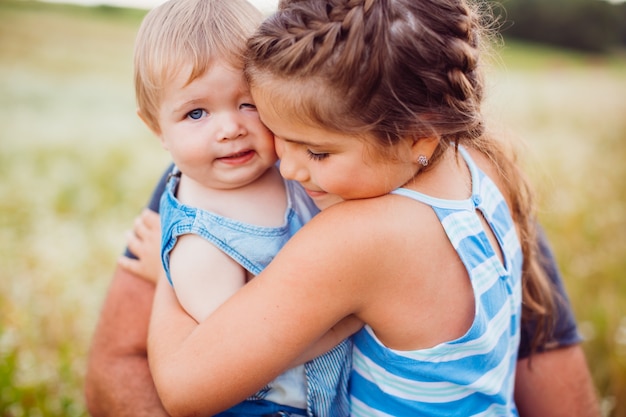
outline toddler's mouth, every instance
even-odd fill
[[[234,153],[220,158],[218,159],[224,162],[234,164],[239,164],[247,162],[254,156],[254,150],[246,150],[240,152]]]

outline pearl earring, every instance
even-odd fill
[[[428,166],[429,162],[427,157],[423,155],[419,155],[417,159],[417,162],[424,167]]]

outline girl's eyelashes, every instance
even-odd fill
[[[194,120],[197,120],[201,118],[207,114],[205,110],[201,109],[195,109],[187,113],[187,117]]]
[[[312,151],[309,149],[307,149],[307,153],[310,159],[316,161],[320,161],[325,159],[330,155],[327,153],[316,153]]]
[[[256,105],[251,103],[244,103],[240,105],[242,106],[240,107],[244,108],[248,108],[254,110],[256,110]]]

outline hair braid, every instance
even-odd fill
[[[264,22],[249,44],[246,74],[253,88],[269,80],[273,102],[280,103],[275,109],[299,109],[285,114],[339,132],[357,134],[367,133],[378,139],[382,151],[391,143],[409,138],[438,137],[440,145],[430,160],[432,165],[448,146],[456,146],[461,143],[479,150],[493,161],[507,185],[513,216],[519,227],[524,259],[524,320],[534,316],[538,325],[535,342],[542,343],[548,340],[553,304],[549,282],[539,265],[536,244],[536,220],[533,208],[533,197],[527,182],[504,147],[485,133],[481,110],[483,95],[482,64],[479,58],[485,35],[481,11],[463,0],[282,0],[278,13]]]

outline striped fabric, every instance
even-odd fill
[[[169,280],[169,267],[170,253],[181,235],[191,233],[201,236],[214,244],[245,268],[256,275],[265,268],[288,239],[319,211],[302,187],[296,181],[285,181],[288,200],[288,206],[285,216],[285,225],[278,227],[264,227],[246,224],[212,213],[180,203],[175,195],[179,179],[179,171],[174,167],[160,202],[162,237],[161,257]],[[346,339],[330,351],[304,364],[304,377],[306,384],[306,412],[308,417],[345,417],[349,415],[348,382],[351,366],[351,353],[352,343],[350,339]],[[280,377],[250,397],[248,401],[263,400],[273,400],[275,393],[290,390],[289,386],[280,386]],[[231,411],[236,415],[239,409],[236,405]]]
[[[518,416],[513,397],[514,377],[520,333],[522,253],[513,222],[504,199],[493,182],[478,169],[465,150],[460,147],[460,152],[470,169],[472,180],[472,196],[469,200],[455,201],[438,199],[406,189],[398,189],[393,192],[431,205],[468,272],[474,290],[476,310],[473,324],[463,337],[428,349],[413,351],[398,351],[386,348],[376,337],[371,328],[366,326],[354,336],[353,367],[350,379],[351,416]],[[500,243],[504,257],[504,266],[490,244],[476,209],[481,211]]]

